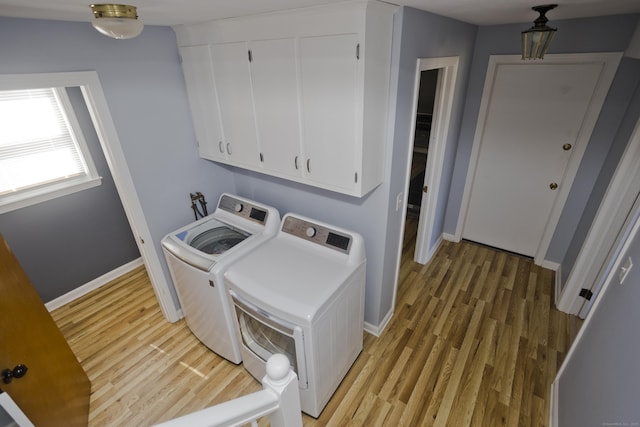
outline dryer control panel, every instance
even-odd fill
[[[322,225],[291,216],[285,218],[282,227],[282,231],[300,238],[343,253],[348,254],[351,246],[352,239],[349,235]]]
[[[268,214],[268,210],[250,203],[243,200],[237,199],[227,195],[223,195],[220,199],[218,206],[221,209],[243,218],[256,222],[263,225],[265,224]]]

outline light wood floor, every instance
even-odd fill
[[[401,425],[450,426],[547,426],[550,384],[579,326],[577,318],[563,314],[552,308],[553,273],[536,266],[528,259],[466,242],[456,243],[444,242],[434,259],[426,266],[412,262],[414,238],[410,237],[405,242],[395,314],[380,338],[365,333],[363,351],[319,418],[303,417],[306,426],[397,426]],[[147,426],[261,389],[261,385],[246,373],[244,369],[218,357],[196,340],[182,321],[170,325],[163,319],[145,271],[142,267],[52,313],[92,382],[90,426]],[[407,235],[415,237],[415,221],[408,221]]]

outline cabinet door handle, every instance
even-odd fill
[[[220,153],[224,153],[223,142],[221,141],[219,141],[219,149]]]
[[[230,145],[230,143],[227,143],[226,145],[226,149],[228,154],[231,155],[232,153]]]
[[[310,174],[311,170],[310,172],[310,159],[311,158],[307,159],[306,166],[307,170]]]
[[[299,169],[298,164],[298,156],[295,156],[294,161],[294,165],[296,170],[298,170]]]

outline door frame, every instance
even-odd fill
[[[78,79],[85,81],[81,85],[83,95],[103,150],[119,196],[145,266],[148,275],[163,314],[167,321],[174,323],[183,317],[176,307],[171,294],[170,285],[164,273],[159,253],[155,245],[150,231],[125,158],[120,142],[97,72],[93,71],[75,73]]]
[[[574,356],[579,350],[580,342],[588,329],[593,319],[593,315],[603,298],[595,298],[590,311],[577,334],[562,363],[551,385],[550,400],[549,426],[558,426],[559,419],[559,382],[561,377]],[[631,223],[627,234],[620,245],[611,267],[608,271],[603,280],[603,285],[599,293],[603,295],[617,277],[617,273],[623,262],[627,251],[640,231],[640,215],[636,215],[634,219]],[[636,128],[636,132],[640,124],[640,119]]]
[[[412,110],[413,114],[411,139],[407,163],[410,169],[412,160],[415,141],[416,114],[418,106],[421,72],[429,70],[439,70],[434,101],[433,118],[430,133],[424,184],[429,186],[427,193],[422,193],[421,204],[414,257],[414,261],[424,265],[431,259],[442,239],[441,235],[435,244],[429,245],[433,238],[437,202],[440,191],[440,185],[454,98],[454,91],[458,72],[459,56],[453,57],[431,58],[420,58],[417,63]],[[408,172],[404,192],[406,202],[403,210],[406,211],[410,182],[410,175]]]
[[[620,232],[624,232],[623,228],[626,221],[636,215],[633,211],[634,202],[640,190],[640,170],[637,166],[640,162],[640,119],[639,119],[601,203],[576,260],[562,289],[556,289],[556,305],[559,310],[572,314],[580,314],[583,301],[579,295],[580,289],[584,287],[589,289],[605,280],[612,266],[614,254],[623,242],[616,243]],[[595,293],[589,305],[591,306],[597,297]],[[587,313],[582,312],[581,318]]]
[[[490,55],[476,127],[458,220],[454,237],[457,242],[462,238],[462,234],[468,211],[471,192],[475,178],[480,149],[495,79],[495,75],[499,65],[522,65],[530,66],[556,64],[602,63],[603,69],[599,79],[590,104],[587,110],[583,124],[577,137],[564,175],[562,184],[559,188],[534,258],[534,263],[548,268],[557,269],[557,263],[546,261],[545,257],[573,183],[576,174],[617,68],[622,56],[620,52],[606,52],[600,53],[556,54],[545,55],[544,62],[528,62],[524,63],[519,55]]]
[[[410,139],[406,162],[404,191],[400,232],[398,236],[396,267],[394,276],[395,280],[391,305],[392,309],[382,323],[386,324],[390,318],[396,303],[400,269],[402,260],[402,250],[406,220],[406,213],[408,202],[408,194],[410,182],[410,171],[415,135],[416,117],[421,70],[441,69],[438,79],[438,92],[440,90],[441,110],[444,114],[439,114],[438,120],[432,124],[432,134],[436,133],[443,136],[435,141],[438,148],[434,147],[432,151],[437,151],[433,155],[429,154],[433,159],[431,170],[425,170],[425,179],[429,176],[436,175],[437,185],[437,191],[432,192],[433,201],[428,208],[430,219],[430,226],[419,231],[432,233],[433,224],[435,220],[436,204],[442,170],[444,155],[446,148],[455,94],[456,83],[458,74],[459,55],[454,57],[418,58],[416,64],[416,74],[414,84],[414,94],[412,104],[412,115],[410,127]],[[437,243],[431,249],[426,251],[430,258],[436,250],[442,239],[441,235]],[[426,236],[422,239],[426,242],[430,240]],[[399,207],[399,199],[394,201]],[[430,135],[430,152],[432,140]]]
[[[123,152],[117,132],[98,75],[96,71],[83,71],[79,72],[42,73],[28,74],[12,74],[0,76],[1,79],[33,88],[52,87],[80,87],[84,99],[114,182],[132,232],[163,314],[169,322],[175,322],[181,318],[181,314],[175,306],[169,284],[163,271],[159,253],[155,246]]]

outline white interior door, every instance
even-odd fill
[[[604,66],[602,62],[595,61],[581,62],[576,61],[567,63],[505,63],[496,65],[492,80],[487,79],[490,90],[485,87],[485,112],[480,114],[478,129],[482,134],[475,136],[478,147],[477,161],[471,187],[462,236],[467,239],[533,257],[540,245],[557,196],[562,189],[565,195],[575,174],[566,172],[571,156],[581,157],[585,148],[577,149],[579,144],[585,145],[592,128],[585,131],[585,122],[600,81]],[[579,163],[579,158],[572,161]]]
[[[418,60],[414,90],[414,96],[413,111],[417,111],[422,72],[426,70],[438,70],[438,75],[434,100],[431,128],[429,137],[428,152],[423,189],[427,188],[422,194],[419,223],[416,238],[416,246],[414,254],[414,261],[425,265],[435,253],[442,238],[442,230],[435,230],[436,219],[444,214],[443,209],[437,207],[440,194],[440,185],[449,130],[457,77],[458,57],[442,57],[440,58],[422,58]],[[409,194],[410,181],[406,183],[405,194]],[[414,119],[412,126],[414,137],[416,124]],[[412,156],[410,152],[409,165],[412,161]],[[399,243],[402,244],[402,236]]]

